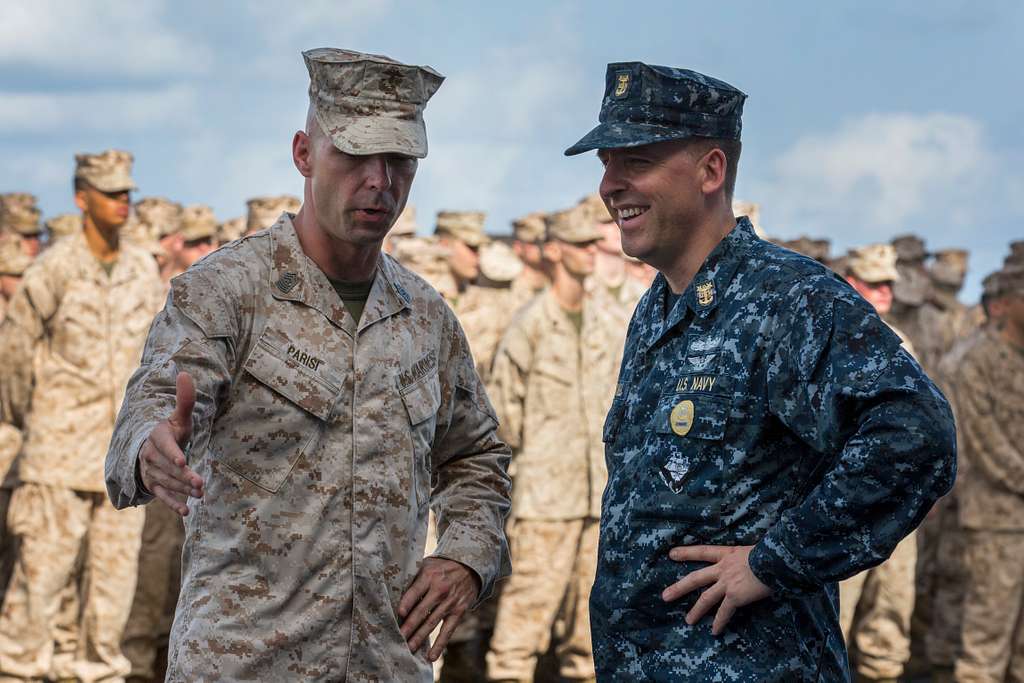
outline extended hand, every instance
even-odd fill
[[[198,498],[203,496],[203,480],[187,466],[182,447],[190,440],[192,429],[192,413],[195,401],[195,391],[193,381],[188,373],[182,372],[176,377],[176,406],[171,417],[155,426],[139,452],[139,470],[142,481],[147,490],[183,517],[189,513],[185,501],[187,496]]]
[[[443,626],[428,654],[429,661],[436,661],[442,653],[451,635],[467,610],[476,600],[481,589],[480,580],[474,572],[461,563],[442,558],[428,557],[423,560],[420,570],[400,601],[398,611],[402,621],[401,634],[407,639],[410,650],[415,653],[425,643],[436,626],[443,621]]]
[[[750,568],[748,558],[753,546],[691,546],[673,548],[668,555],[674,561],[696,561],[713,563],[707,567],[693,572],[664,590],[661,597],[664,601],[671,602],[703,586],[709,586],[686,615],[686,622],[691,625],[695,624],[717,604],[722,603],[715,615],[712,627],[712,635],[720,635],[738,608],[770,596],[772,591],[755,576]]]

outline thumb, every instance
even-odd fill
[[[169,420],[174,430],[176,439],[181,444],[191,436],[192,426],[192,413],[195,402],[195,392],[194,383],[190,375],[186,372],[180,372],[176,379],[176,403],[174,412]]]

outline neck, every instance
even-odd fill
[[[730,210],[717,212],[710,216],[699,225],[685,233],[689,238],[675,255],[674,260],[663,264],[652,264],[664,274],[673,293],[680,294],[686,289],[709,255],[723,238],[736,226],[736,220]]]
[[[544,288],[548,282],[547,277],[543,270],[531,266],[524,263],[524,267],[519,277],[530,289],[537,290]]]
[[[103,262],[109,262],[115,260],[119,253],[119,226],[110,228],[98,226],[87,212],[83,217],[83,233],[90,251],[97,259]]]
[[[595,263],[595,273],[601,282],[610,287],[617,287],[622,285],[626,276],[626,264],[623,259],[615,255],[605,253],[599,251]]]
[[[572,312],[581,311],[585,292],[584,285],[584,280],[573,275],[563,266],[559,264],[555,267],[552,285],[552,292],[559,304],[564,310]]]
[[[306,211],[308,203],[303,205],[292,221],[303,251],[330,279],[354,282],[364,282],[372,279],[380,256],[382,241],[364,245],[340,240],[320,229],[316,224],[314,216]]]

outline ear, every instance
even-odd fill
[[[74,194],[74,200],[76,207],[80,210],[84,212],[86,211],[88,207],[85,190],[77,190]]]
[[[312,139],[303,131],[298,131],[294,134],[292,146],[293,163],[302,176],[308,178],[312,176]]]
[[[560,245],[554,240],[549,240],[543,244],[542,253],[544,259],[553,263],[557,263],[561,261],[562,253]]]
[[[699,161],[697,166],[701,184],[701,192],[706,195],[712,195],[724,187],[727,163],[725,153],[720,149],[716,147],[706,153]]]

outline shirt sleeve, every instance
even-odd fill
[[[447,368],[442,386],[443,400],[450,402],[446,424],[440,425],[431,456],[433,479],[431,502],[437,521],[438,544],[433,555],[460,562],[474,571],[481,580],[481,588],[478,603],[489,595],[496,580],[509,575],[511,568],[504,523],[510,509],[510,480],[507,473],[510,457],[509,449],[497,436],[498,421],[475,368],[464,334],[453,316],[450,355],[443,367]]]
[[[754,575],[779,594],[801,594],[853,575],[885,560],[903,537],[916,528],[936,500],[950,490],[956,473],[955,424],[947,401],[878,316],[859,298],[822,287],[802,296],[787,318],[778,320],[781,337],[768,367],[768,409],[809,447],[808,477],[797,485],[794,503],[754,548],[749,559]]]
[[[526,377],[531,363],[532,348],[520,324],[513,323],[507,332],[496,354],[492,368],[488,392],[494,402],[497,415],[500,421],[499,435],[513,450],[521,448],[526,390]]]
[[[46,332],[46,325],[56,312],[60,301],[58,285],[41,262],[27,271],[20,286],[10,301],[5,319],[0,327],[0,411],[2,421],[13,425],[19,429],[24,429],[26,417],[30,409],[34,382],[34,357],[39,344]]]
[[[234,362],[234,336],[237,332],[236,305],[232,304],[232,294],[212,272],[190,271],[175,279],[163,310],[156,316],[145,345],[141,364],[129,381],[105,461],[105,476],[108,495],[117,509],[149,502],[154,497],[142,488],[138,472],[138,454],[157,423],[169,418],[175,407],[176,378],[179,372],[188,372],[192,377],[196,392],[191,442],[183,449],[191,464],[191,452],[202,450],[190,447],[208,442],[217,406],[230,384]]]

